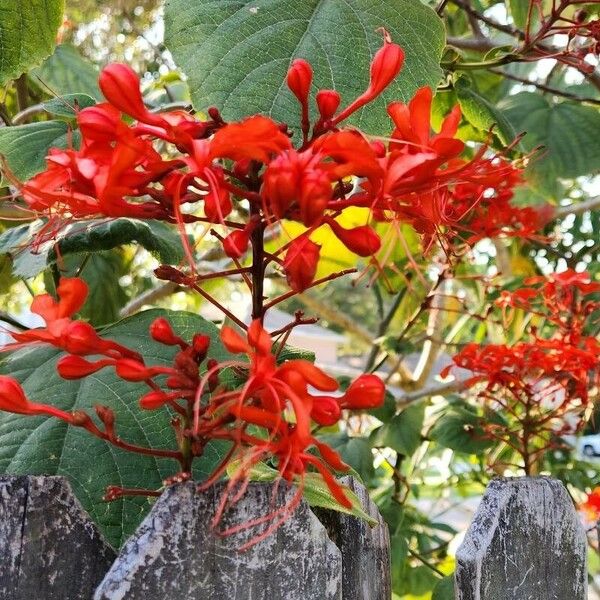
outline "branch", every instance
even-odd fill
[[[450,382],[440,383],[433,384],[414,391],[404,392],[396,396],[396,402],[397,408],[403,408],[408,405],[421,399],[427,397],[439,395],[445,395],[451,393],[460,391],[466,388],[466,382],[463,380],[455,380]]]
[[[547,85],[521,77],[507,73],[500,69],[491,68],[490,71],[500,75],[507,79],[527,85],[531,85],[542,91],[566,98],[574,100],[579,102],[592,104],[600,106],[600,99],[585,97],[581,97],[576,94],[557,89]]]
[[[563,218],[569,215],[579,215],[595,209],[600,208],[600,196],[598,196],[581,202],[573,203],[569,205],[558,208],[555,212],[554,219]]]

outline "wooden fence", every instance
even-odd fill
[[[198,600],[389,600],[391,596],[388,529],[364,488],[352,479],[346,481],[360,498],[366,511],[380,522],[374,529],[356,518],[329,511],[311,511],[304,502],[276,532],[242,553],[238,550],[258,531],[245,529],[228,536],[217,535],[210,524],[223,491],[222,484],[200,493],[192,482],[170,487],[118,554],[106,544],[63,478],[35,476],[0,476],[0,600]],[[586,598],[586,538],[566,490],[559,482],[547,478],[499,479],[492,482],[457,555],[456,600],[582,600]],[[240,501],[224,514],[219,527],[234,528],[273,511],[273,486],[254,482]],[[279,487],[275,504],[284,505],[294,491]],[[269,527],[271,518],[258,526]]]

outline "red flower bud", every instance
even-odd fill
[[[106,66],[101,72],[99,78],[99,85],[105,97],[115,108],[139,121],[150,124],[161,126],[165,125],[164,119],[151,113],[145,106],[141,95],[138,76],[127,64],[114,63]]]
[[[320,425],[327,426],[334,425],[340,419],[341,413],[341,408],[338,402],[335,398],[327,396],[319,396],[313,398],[313,407],[311,413],[311,418]]]
[[[250,237],[250,233],[245,229],[243,230],[233,230],[228,236],[223,239],[223,248],[227,256],[234,259],[238,259],[247,251]]]
[[[19,382],[9,376],[0,375],[0,410],[21,414],[30,414],[31,406]]]
[[[136,382],[144,381],[151,378],[156,372],[152,369],[147,367],[141,363],[135,360],[126,358],[116,360],[115,365],[116,374],[121,378],[127,381]]]
[[[106,406],[97,405],[93,408],[95,408],[96,413],[100,419],[107,429],[111,430],[115,422],[115,414],[113,410]]]
[[[159,317],[151,323],[149,330],[151,337],[156,341],[165,345],[178,345],[183,348],[187,347],[186,342],[176,335],[167,319],[163,317]]]
[[[371,63],[370,74],[370,82],[367,90],[333,119],[334,125],[345,119],[361,107],[375,99],[395,78],[401,70],[404,60],[404,53],[401,47],[396,44],[390,42],[386,32],[383,46],[376,53]]]
[[[75,321],[69,324],[62,336],[62,344],[64,349],[71,354],[82,355],[98,353],[102,353],[106,345],[102,339],[97,334],[94,328],[88,323],[81,321]]]
[[[350,229],[345,229],[332,218],[327,221],[336,237],[351,251],[360,256],[364,257],[371,256],[380,250],[381,243],[380,239],[376,232],[368,225],[360,226]]]
[[[316,101],[321,120],[326,121],[332,119],[339,107],[341,99],[340,94],[334,90],[320,90],[316,95]]]
[[[171,397],[164,392],[160,391],[151,391],[146,394],[140,398],[139,403],[141,408],[147,410],[154,410],[160,408],[165,404],[170,401]]]
[[[327,174],[323,171],[319,169],[313,169],[303,173],[301,193],[299,200],[300,208],[300,217],[303,224],[309,227],[315,224],[322,216],[332,195],[332,190],[330,180]]]
[[[106,366],[114,364],[114,360],[108,359],[104,359],[94,362],[90,362],[79,356],[73,355],[69,355],[61,358],[57,363],[56,368],[59,375],[64,379],[71,380],[83,378],[100,370]]]
[[[343,408],[352,409],[360,409],[375,408],[382,405],[385,397],[385,386],[382,380],[377,376],[373,374],[365,374],[358,377],[348,388],[345,394],[340,400],[340,404]]]
[[[121,119],[121,114],[118,109],[107,103],[103,103],[86,108],[80,111],[77,116],[77,121],[82,134],[86,140],[90,140],[104,142],[111,142],[116,139],[120,130],[124,130],[128,128]]]
[[[320,246],[310,240],[308,236],[304,235],[292,241],[287,251],[283,265],[288,283],[293,291],[300,292],[308,288],[315,278],[320,252]]]
[[[194,334],[192,342],[192,346],[197,360],[200,362],[205,358],[209,348],[211,340],[209,336],[201,334]]]
[[[295,59],[292,63],[287,74],[287,84],[289,88],[303,106],[307,102],[313,75],[313,71],[310,63],[303,59]]]

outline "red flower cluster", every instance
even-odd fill
[[[89,324],[70,318],[84,303],[87,293],[86,283],[78,279],[62,279],[58,289],[60,298],[57,303],[47,294],[34,298],[32,309],[46,318],[47,327],[16,334],[18,342],[4,347],[8,349],[39,343],[49,344],[67,352],[57,363],[57,371],[64,379],[81,379],[106,367],[115,369],[116,375],[127,382],[145,382],[151,389],[138,400],[142,409],[153,410],[168,407],[180,415],[172,421],[179,444],[179,449],[171,451],[133,446],[120,439],[115,431],[115,415],[109,407],[97,406],[95,411],[104,428],[96,425],[90,416],[80,411],[72,413],[28,400],[18,382],[6,376],[0,376],[0,410],[29,415],[48,415],[87,429],[90,433],[128,450],[173,458],[179,461],[182,473],[190,474],[194,458],[201,455],[209,440],[220,439],[231,441],[231,450],[208,482],[216,480],[234,459],[242,465],[231,483],[247,477],[251,467],[262,460],[272,459],[284,480],[302,482],[305,472],[313,468],[320,474],[339,503],[349,508],[350,503],[332,472],[348,470],[338,453],[314,437],[313,424],[329,426],[339,422],[343,409],[367,409],[382,405],[385,390],[383,382],[375,375],[364,375],[355,380],[343,395],[330,395],[338,389],[337,382],[307,360],[288,360],[278,364],[271,337],[257,319],[249,326],[246,339],[228,326],[221,331],[222,342],[231,353],[244,355],[239,359],[220,363],[207,357],[210,350],[210,338],[201,334],[195,334],[189,344],[175,333],[167,319],[160,317],[150,325],[150,335],[156,342],[178,348],[171,366],[148,366],[139,354],[116,343],[99,337]],[[219,379],[224,369],[233,369],[241,383],[235,386]],[[109,499],[120,496],[127,491],[110,488]],[[318,390],[315,396],[309,389]]]
[[[267,228],[284,219],[299,221],[308,229],[265,260],[281,266],[293,291],[302,291],[313,283],[321,249],[309,237],[317,227],[327,226],[348,249],[362,257],[372,257],[380,250],[381,240],[369,223],[345,230],[336,219],[349,207],[369,207],[376,220],[409,222],[423,235],[426,247],[436,238],[451,241],[459,230],[465,232],[468,244],[487,235],[509,234],[530,235],[541,220],[510,206],[511,189],[520,182],[518,170],[500,157],[487,157],[485,146],[471,159],[465,158],[465,143],[455,138],[461,112],[456,106],[435,135],[430,130],[431,89],[423,87],[407,106],[396,101],[387,108],[395,127],[387,144],[369,138],[356,129],[339,127],[344,120],[378,96],[401,71],[404,56],[401,48],[389,40],[386,33],[383,47],[376,53],[371,64],[370,82],[365,92],[342,109],[339,93],[325,89],[316,92],[317,120],[310,126],[309,99],[313,73],[309,62],[295,59],[287,75],[288,86],[300,103],[302,139],[294,149],[287,126],[257,114],[237,123],[226,123],[216,109],[208,109],[209,119],[202,121],[182,110],[155,114],[144,106],[137,76],[124,64],[109,65],[100,74],[100,85],[107,102],[81,110],[77,115],[82,140],[80,149],[52,150],[47,158],[48,169],[21,186],[26,204],[58,226],[69,219],[130,217],[159,219],[178,224],[190,267],[193,272],[193,255],[184,224],[202,221],[224,226],[228,235],[218,235],[228,256],[237,261],[248,249],[253,235],[261,236]],[[239,221],[237,207],[246,202],[250,207],[249,216]],[[157,151],[166,147],[170,159]],[[123,120],[124,115],[135,120],[130,125]]]
[[[466,346],[453,360],[456,365],[474,372],[470,384],[480,384],[478,395],[488,409],[501,413],[502,420],[490,418],[483,426],[490,437],[500,440],[512,447],[521,455],[526,471],[554,443],[553,436],[574,433],[583,425],[582,415],[589,402],[589,390],[600,382],[600,371],[598,360],[600,345],[597,339],[585,332],[591,314],[600,308],[600,284],[591,282],[589,275],[568,270],[562,273],[527,279],[526,286],[513,292],[504,291],[497,304],[505,310],[523,309],[537,318],[540,327],[532,327],[530,332],[531,340],[508,345],[498,344],[483,346],[473,343]],[[550,328],[551,334],[541,335]],[[505,312],[505,320],[511,316]]]

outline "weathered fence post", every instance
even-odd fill
[[[124,547],[94,596],[95,600],[146,600],[150,598],[177,600],[311,600],[341,600],[341,574],[342,568],[340,551],[328,537],[324,527],[303,501],[290,517],[273,533],[259,543],[241,553],[238,548],[260,532],[260,527],[225,536],[218,536],[211,526],[211,520],[223,492],[223,484],[218,484],[203,492],[198,492],[196,484],[189,482],[169,488],[157,501],[151,512]],[[289,500],[296,491],[280,485],[273,505],[273,484],[251,483],[246,492],[223,516],[219,527],[227,528],[246,523],[271,512]],[[273,523],[271,519],[263,524],[263,529]]]
[[[374,502],[370,499],[367,489],[352,477],[345,477],[340,480],[351,488],[360,500],[364,510],[379,522],[376,527],[372,527],[363,520],[336,511],[324,510],[314,511],[326,528],[332,541],[337,545],[342,554],[342,600],[389,600],[391,596],[390,545],[388,527]]]
[[[457,551],[457,564],[455,576],[456,600],[587,600],[587,546],[585,532],[576,512],[572,501],[561,482],[547,477],[497,478],[490,483],[462,544]]]
[[[115,558],[115,553],[106,543],[73,494],[67,481],[61,477],[29,476],[0,476],[0,600],[89,600]]]

